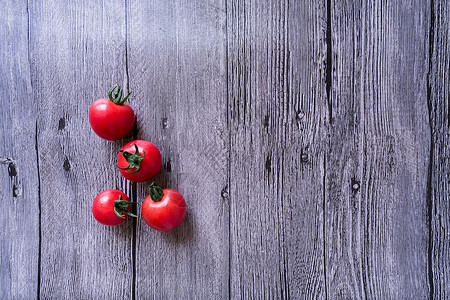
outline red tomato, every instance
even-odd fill
[[[94,200],[92,210],[94,216],[96,220],[102,224],[107,225],[117,225],[123,222],[127,215],[134,217],[137,217],[130,212],[130,205],[137,203],[130,202],[129,198],[121,191],[115,190],[109,189],[111,190],[106,190],[97,195],[97,196]]]
[[[123,90],[118,85],[109,91],[109,99],[105,99],[105,98],[97,100],[92,104],[89,110],[89,121],[94,132],[99,136],[104,139],[112,141],[120,139],[126,136],[131,130],[134,124],[135,116],[133,109],[125,102],[128,98],[130,94],[129,94],[122,99]]]
[[[180,225],[185,218],[186,210],[186,204],[182,195],[177,191],[173,189],[162,189],[152,183],[149,187],[149,196],[146,197],[142,205],[142,216],[147,224],[154,229],[160,231],[168,231],[174,229]]]
[[[134,140],[123,146],[119,152],[117,160],[117,164],[121,174],[127,179],[134,182],[141,182],[146,181],[158,174],[161,168],[162,160],[160,150],[153,144],[143,140]]]

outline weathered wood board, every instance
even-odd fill
[[[178,189],[187,201],[187,218],[177,230],[163,233],[152,230],[142,219],[138,219],[136,241],[136,299],[228,299],[229,242],[229,203],[222,191],[227,191],[228,145],[226,77],[225,45],[225,4],[221,0],[208,3],[201,1],[162,1],[132,1],[128,2],[129,61],[130,87],[134,93],[138,125],[137,138],[151,141],[161,148],[164,168],[155,181],[164,187]],[[141,202],[148,194],[146,184],[137,184],[137,196]]]
[[[107,96],[107,89],[116,83],[122,84],[126,80],[125,31],[125,6],[123,2],[112,2],[108,4],[95,1],[78,1],[67,3],[56,1],[36,1],[30,5],[30,47],[32,70],[33,94],[38,107],[37,145],[39,154],[39,162],[41,206],[40,293],[41,298],[68,299],[103,299],[107,298],[126,299],[131,298],[133,288],[132,235],[133,222],[126,222],[116,227],[106,227],[96,222],[92,215],[92,201],[97,194],[106,189],[120,189],[127,193],[131,191],[130,184],[123,179],[115,168],[117,153],[124,141],[110,142],[102,140],[91,130],[88,120],[88,110],[93,101]]]
[[[370,0],[350,1],[162,0],[72,1],[37,0],[33,1],[1,2],[0,27],[0,92],[3,97],[0,124],[0,199],[2,235],[0,249],[0,299],[301,299],[446,299],[450,296],[449,111],[450,83],[449,2],[440,0],[383,2]],[[93,198],[104,189],[122,189],[133,201],[143,202],[148,183],[131,183],[122,178],[115,166],[118,149],[132,139],[148,139],[161,149],[164,167],[154,181],[163,186],[178,189],[186,198],[188,209],[185,222],[174,231],[162,233],[150,229],[141,218],[127,221],[115,228],[97,224],[91,213]],[[88,123],[89,106],[117,82],[133,93],[129,102],[135,109],[137,121],[134,131],[121,141],[107,142],[95,135]]]
[[[284,1],[227,1],[228,70],[228,97],[230,137],[230,252],[231,292],[232,298],[252,299],[293,298],[305,297],[312,298],[325,298],[323,248],[323,150],[326,94],[325,89],[325,60],[326,56],[325,33],[326,8],[323,4],[291,3]]]
[[[428,230],[427,221],[427,180],[430,143],[427,109],[427,90],[429,10],[422,2],[401,1],[385,5],[377,1],[332,1],[330,6],[331,36],[331,66],[330,111],[326,165],[326,211],[325,224],[327,293],[330,298],[355,298],[424,299],[429,293],[427,247]]]
[[[1,214],[0,221],[1,226],[0,249],[0,299],[12,298],[16,299],[35,298],[38,292],[39,262],[39,222],[40,206],[36,140],[36,114],[37,105],[33,102],[32,85],[32,78],[30,70],[29,43],[29,17],[26,1],[19,1],[15,3],[2,3],[2,12],[0,16],[0,37],[2,41],[0,48],[0,91],[1,95],[0,134],[0,207]]]

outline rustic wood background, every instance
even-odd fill
[[[375,0],[271,1],[245,0],[132,0],[112,1],[0,0],[0,89],[1,97],[0,190],[1,228],[0,299],[361,299],[450,299],[449,109],[450,103],[450,1],[438,0],[379,1]],[[152,230],[139,218],[111,228],[98,224],[90,214],[93,198],[104,189],[118,188],[140,202],[146,195],[146,184],[132,184],[121,177],[115,165],[117,152],[122,144],[136,138],[149,140],[161,148],[164,167],[156,182],[179,190],[187,199],[188,213],[185,222],[173,232],[162,233]],[[137,126],[127,138],[116,142],[104,141],[94,134],[88,122],[88,109],[93,101],[104,96],[115,82],[134,92],[129,102],[136,109]]]

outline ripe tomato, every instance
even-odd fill
[[[127,215],[134,217],[138,217],[131,213],[129,205],[136,204],[135,202],[130,202],[129,198],[121,191],[115,190],[109,189],[111,190],[106,190],[97,195],[97,196],[94,200],[92,210],[95,219],[102,224],[107,225],[117,225],[123,222]]]
[[[177,191],[173,189],[164,189],[164,190],[152,183],[149,187],[149,196],[146,197],[142,205],[142,215],[146,223],[155,230],[162,231],[169,231],[179,226],[185,218],[186,210],[186,204],[182,195]]]
[[[162,160],[160,150],[153,144],[143,140],[134,140],[123,146],[119,152],[117,160],[117,164],[121,174],[127,179],[134,182],[142,182],[150,179],[158,174],[161,168]]]
[[[117,86],[108,91],[109,99],[105,99],[105,98],[97,100],[92,104],[89,110],[89,121],[94,132],[99,136],[104,139],[112,141],[120,139],[126,136],[131,130],[134,124],[135,116],[133,109],[125,102],[131,94],[129,94],[122,99],[123,90],[118,86]]]

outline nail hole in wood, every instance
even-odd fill
[[[20,196],[21,194],[21,189],[15,184],[13,184],[13,197],[16,198]]]
[[[271,169],[271,159],[269,154],[266,159],[265,166],[265,167],[269,172]]]
[[[360,182],[354,178],[352,178],[351,185],[352,191],[355,193],[359,191],[360,187]]]
[[[17,175],[17,170],[15,164],[12,162],[11,161],[8,165],[8,173],[10,177],[18,176]]]
[[[268,127],[269,123],[269,117],[267,114],[264,119],[263,125],[265,126],[263,127]]]
[[[67,157],[66,157],[64,162],[63,167],[65,171],[69,171],[71,167],[70,164],[70,163]]]
[[[168,119],[166,118],[162,118],[162,128],[165,129],[168,127]]]
[[[221,196],[223,199],[227,199],[228,197],[228,185],[226,185],[221,191]]]
[[[62,116],[59,120],[58,126],[58,130],[63,130],[65,127],[65,118],[63,117]]]
[[[309,158],[308,154],[302,150],[301,157],[301,162],[305,163],[308,162]]]

